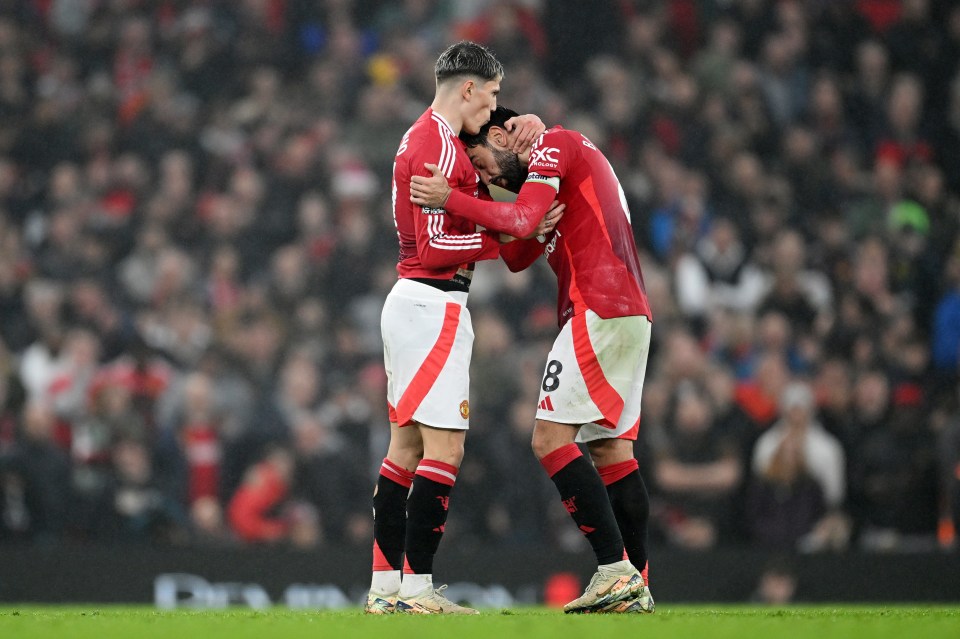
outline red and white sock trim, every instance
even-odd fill
[[[549,476],[552,477],[558,472],[571,462],[583,455],[579,448],[575,443],[570,443],[555,450],[543,457],[540,461]]]
[[[423,459],[418,466],[415,474],[419,475],[436,482],[450,486],[454,486],[458,473],[458,467],[435,460]]]
[[[406,488],[410,488],[414,478],[414,474],[386,458],[385,458],[381,464],[380,474],[390,480]]]
[[[614,483],[622,479],[639,468],[637,459],[633,458],[625,461],[598,467],[597,470],[605,486],[609,486]]]

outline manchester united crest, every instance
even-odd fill
[[[468,400],[465,400],[460,403],[459,408],[460,413],[462,418],[465,420],[469,418],[469,404]]]

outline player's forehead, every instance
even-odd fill
[[[474,166],[482,167],[495,165],[493,153],[491,149],[483,145],[479,145],[472,147],[467,147],[467,154]]]
[[[500,90],[500,86],[501,78],[497,76],[497,78],[485,81],[481,81],[480,85],[483,90],[490,93],[498,93]]]

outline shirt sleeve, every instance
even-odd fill
[[[438,213],[425,211],[415,217],[417,249],[421,264],[428,269],[441,269],[460,264],[498,258],[500,249],[499,235],[491,231],[487,230],[465,234],[452,230],[448,214],[442,211]]]
[[[544,245],[536,238],[532,238],[524,240],[520,239],[503,244],[500,248],[500,255],[512,273],[524,270],[533,264],[542,253]]]
[[[499,255],[499,234],[489,230],[464,233],[454,222],[446,210],[421,207],[411,203],[418,256],[422,265],[429,269],[443,269],[461,264],[490,259],[496,259]],[[440,160],[444,151],[437,142],[437,149],[427,148],[418,149],[408,161],[410,167],[414,167],[412,174],[418,174],[426,177],[430,175],[424,167],[424,163],[434,163],[441,167]],[[462,192],[461,187],[452,176],[452,165],[448,164],[447,176],[448,182],[455,193],[460,193],[469,200],[474,200],[473,196]],[[449,147],[446,152],[453,152]]]
[[[499,202],[484,202],[468,196],[456,190],[452,191],[445,206],[448,211],[466,218],[486,228],[520,238],[526,237],[534,231],[555,198],[557,192],[552,186],[538,182],[525,182],[515,202],[511,203]]]

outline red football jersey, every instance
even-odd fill
[[[630,221],[630,214],[622,188],[608,160],[587,138],[578,132],[555,127],[542,134],[531,149],[527,180],[514,203],[490,203],[464,198],[453,192],[445,205],[448,210],[466,216],[487,227],[523,238],[534,230],[554,199],[566,205],[564,216],[542,244],[535,239],[514,241],[501,247],[501,255],[513,271],[526,268],[543,252],[559,280],[558,321],[561,326],[574,315],[590,310],[603,318],[643,315],[652,320]]]
[[[428,163],[436,164],[446,177],[452,188],[472,198],[477,197],[479,178],[460,140],[443,117],[429,108],[403,136],[394,164],[392,192],[393,212],[400,247],[397,271],[401,278],[419,278],[450,279],[459,272],[469,279],[472,275],[473,263],[479,260],[498,258],[499,252],[499,234],[491,231],[478,231],[475,223],[464,218],[448,214],[445,210],[421,207],[410,202],[410,178],[414,175],[430,176],[423,164]]]

